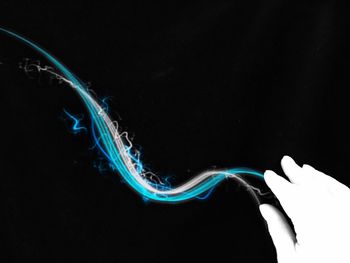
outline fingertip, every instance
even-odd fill
[[[288,161],[289,160],[294,161],[293,158],[288,155],[284,155],[281,160],[283,162],[284,161]]]
[[[273,171],[271,170],[266,170],[264,173],[264,177],[270,177],[272,174],[272,176],[277,174]]]
[[[281,161],[281,165],[284,172],[289,179],[293,184],[303,184],[303,183],[305,179],[303,175],[302,177],[302,173],[303,169],[289,156],[284,156]]]
[[[260,212],[263,218],[267,221],[268,215],[271,210],[271,206],[270,208],[271,205],[267,204],[261,204],[259,207]]]
[[[264,179],[266,184],[281,202],[284,203],[285,199],[291,195],[292,191],[292,185],[289,181],[282,177],[278,175],[274,172],[270,170],[266,170],[264,174]]]
[[[281,217],[280,216],[281,213],[280,212],[275,206],[268,204],[264,203],[266,204],[261,204],[259,207],[260,212],[263,217],[266,221],[276,220]]]
[[[293,254],[295,248],[296,238],[287,220],[283,214],[275,207],[271,205],[267,204],[263,204],[259,206],[259,208],[261,213],[267,224],[268,230],[271,236],[273,242],[276,248],[279,263],[283,261],[282,259],[286,259],[290,258]]]
[[[274,177],[275,179],[277,175],[278,176],[274,171],[270,170],[266,170],[264,173],[264,178],[265,182],[269,185],[271,181],[272,182],[274,179]]]
[[[281,160],[281,164],[282,168],[286,168],[288,169],[293,168],[291,169],[300,168],[300,166],[295,162],[293,158],[287,155],[285,155]]]

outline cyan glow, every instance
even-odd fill
[[[68,111],[64,109],[65,110],[63,110],[66,115],[73,121],[72,129],[74,133],[78,133],[84,130],[87,131],[87,129],[85,127],[81,126],[80,121],[81,123],[81,119],[77,118],[79,117],[74,116],[68,112]]]

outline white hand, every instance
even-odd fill
[[[295,234],[280,211],[271,205],[264,204],[259,207],[262,215],[267,222],[269,231],[276,249],[279,263],[341,263],[350,262],[350,189],[333,178],[315,169],[308,165],[298,166],[291,157],[285,156],[281,162],[282,168],[290,182],[271,171],[266,171],[264,175],[266,183],[279,200],[283,208],[293,223],[296,235]]]

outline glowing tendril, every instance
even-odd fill
[[[145,170],[141,162],[139,153],[133,150],[131,141],[129,140],[126,132],[119,132],[118,127],[118,123],[112,120],[106,111],[106,108],[102,106],[105,102],[100,103],[89,91],[85,84],[80,80],[66,67],[53,56],[33,42],[15,33],[0,27],[0,31],[5,33],[23,42],[44,56],[60,73],[56,73],[54,69],[50,67],[41,67],[36,64],[38,71],[45,71],[56,77],[59,80],[68,84],[79,95],[87,109],[91,119],[91,128],[96,144],[129,186],[144,198],[155,201],[174,203],[189,200],[193,198],[205,198],[203,195],[210,193],[214,187],[227,178],[232,178],[239,181],[254,195],[253,189],[259,191],[248,184],[240,175],[253,175],[259,178],[263,178],[263,174],[255,170],[247,168],[237,168],[222,170],[211,170],[205,171],[197,175],[190,180],[176,187],[172,187],[166,180],[161,180],[155,174]],[[82,129],[78,124],[78,120],[71,115],[75,121],[75,129]]]
[[[66,115],[71,119],[73,120],[73,122],[72,129],[74,133],[77,133],[81,131],[86,131],[87,129],[80,124],[81,119],[80,119],[77,117],[73,115],[66,110],[65,109],[63,110]]]

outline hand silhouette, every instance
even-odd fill
[[[281,212],[273,206],[264,203],[260,207],[261,214],[267,222],[268,228],[277,252],[278,263],[341,263],[350,262],[350,189],[333,178],[319,171],[308,165],[298,166],[291,157],[286,156],[282,158],[281,164],[284,172],[290,181],[283,178],[272,171],[266,171],[264,175],[266,183],[279,200],[282,207],[290,218],[294,226],[294,232]]]

